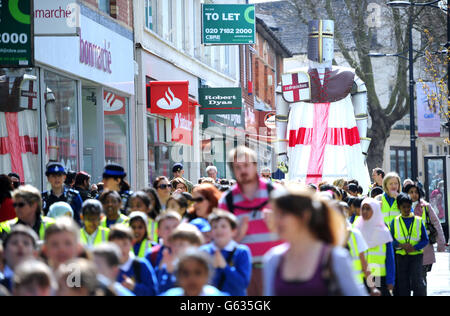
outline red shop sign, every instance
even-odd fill
[[[195,106],[199,104],[191,99],[189,101],[189,113],[178,113],[173,117],[172,122],[172,141],[191,146],[193,146],[193,134],[196,115],[196,111]]]
[[[159,114],[173,119],[177,113],[182,113],[187,114],[189,111],[189,94],[188,89],[189,85],[189,81],[173,81],[169,82],[155,81],[147,85],[147,93],[150,93],[150,112],[154,114]],[[149,99],[147,95],[147,100]]]

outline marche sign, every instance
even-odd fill
[[[255,44],[255,36],[256,32],[255,21],[255,5],[235,4],[202,4],[202,44],[220,45]]]

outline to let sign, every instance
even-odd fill
[[[33,24],[32,1],[28,0],[0,0],[0,67],[28,67],[33,66],[34,62],[33,39],[33,34],[32,30]]]
[[[202,44],[221,45],[226,44],[230,45],[245,44],[255,44],[255,5],[235,4],[202,4]]]
[[[200,88],[199,92],[200,114],[208,115],[215,114],[241,114],[242,108],[242,88]]]

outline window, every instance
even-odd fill
[[[17,173],[20,177],[21,182],[40,187],[40,173],[41,169],[40,160],[40,149],[39,144],[40,136],[39,91],[38,73],[35,69],[26,72],[24,69],[17,69],[13,70],[5,69],[0,69],[0,109],[0,174],[8,174],[12,172]],[[59,128],[54,123],[55,130]],[[51,112],[56,115],[55,110]],[[46,109],[43,105],[42,110]]]
[[[391,163],[391,171],[397,172],[401,178],[401,179],[405,179],[410,177],[411,173],[411,152],[409,147],[391,147],[390,151]]]
[[[439,157],[440,153],[441,155],[440,150],[440,146],[436,146],[436,153]]]
[[[104,119],[105,141],[105,164],[114,163],[120,164],[129,174],[128,145],[129,144],[128,137],[128,113],[129,99],[105,90],[104,93]]]
[[[428,152],[429,154],[433,154],[433,145],[429,145],[428,148]]]
[[[44,76],[44,82],[47,92],[45,96],[46,102],[46,121],[48,132],[46,142],[48,149],[46,150],[47,158],[46,162],[61,162],[67,170],[78,171],[78,139],[77,135],[78,131],[77,108],[77,86],[76,81],[59,75],[49,71],[45,71]]]
[[[98,0],[98,4],[99,10],[100,10],[108,14],[110,14],[110,0]]]
[[[157,1],[155,0],[145,0],[145,26],[149,29],[153,31],[156,31],[157,15]]]

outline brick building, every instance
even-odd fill
[[[251,143],[258,142],[260,156],[259,167],[269,167],[276,172],[276,165],[275,152],[273,146],[276,134],[274,129],[268,128],[265,123],[266,116],[271,113],[275,113],[276,108],[275,97],[276,86],[281,82],[281,76],[284,71],[284,59],[292,57],[292,53],[281,41],[270,26],[257,14],[256,21],[256,44],[252,46],[243,46],[240,50],[241,78],[241,84],[245,109],[245,128],[249,136],[249,146],[256,145]]]

